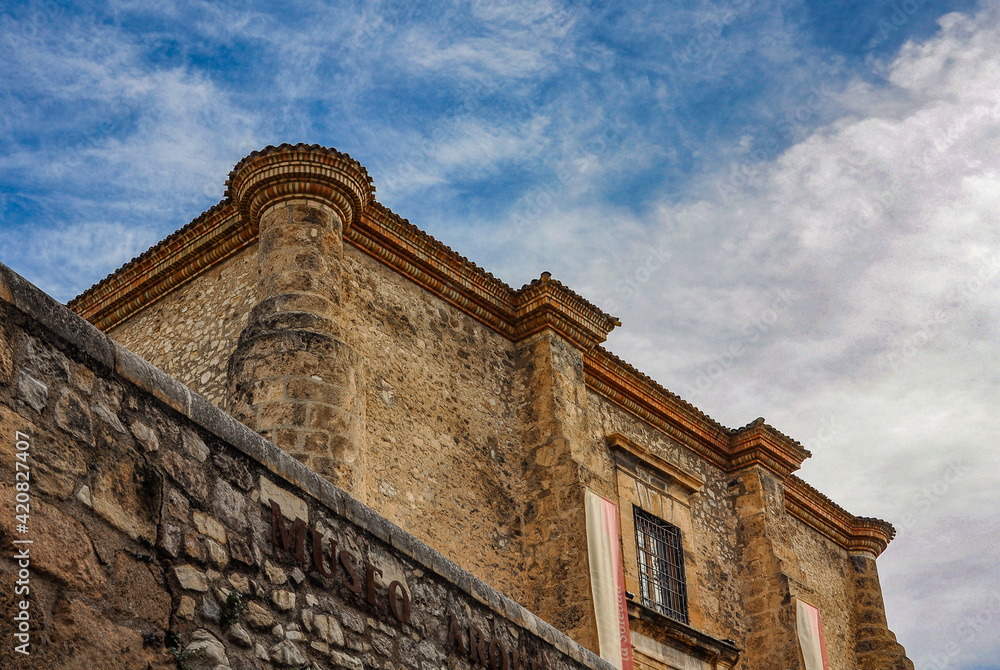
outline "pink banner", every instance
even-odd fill
[[[601,656],[622,670],[634,670],[624,576],[620,545],[620,529],[618,505],[587,490],[586,498],[588,537],[592,586]]]

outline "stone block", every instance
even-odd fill
[[[271,612],[255,602],[249,602],[245,609],[242,618],[250,626],[258,630],[268,630],[275,625],[275,619]]]
[[[185,670],[218,670],[231,667],[226,651],[225,645],[209,631],[205,629],[200,629],[192,632],[192,642],[183,649],[184,661]]]
[[[211,538],[222,544],[227,543],[227,535],[225,527],[214,518],[195,509],[193,515],[193,519],[198,532]]]
[[[174,568],[174,574],[182,588],[200,592],[207,592],[209,587],[206,574],[189,565],[181,565]]]
[[[57,425],[67,432],[90,446],[94,446],[93,425],[92,419],[85,403],[72,390],[64,389],[56,403],[55,416]]]
[[[299,518],[308,524],[308,507],[303,499],[277,486],[264,476],[260,476],[259,481],[260,504],[269,506],[272,500],[278,503],[284,516],[290,520]]]
[[[204,472],[204,468],[195,462],[185,458],[179,454],[169,449],[163,449],[158,452],[160,456],[160,462],[167,474],[177,482],[188,494],[197,499],[203,501],[207,500],[208,494],[208,484]]]
[[[84,526],[55,507],[35,498],[31,504],[29,536],[34,541],[30,548],[32,570],[49,575],[86,595],[96,597],[102,594],[105,583],[105,577],[90,539]],[[15,531],[14,513],[0,514],[0,541],[4,547],[13,547],[13,540],[25,537]],[[15,510],[15,491],[13,487],[0,484],[0,510]]]
[[[149,565],[138,561],[124,552],[118,552],[111,571],[108,591],[110,604],[114,610],[131,618],[145,622],[158,629],[168,628],[171,603],[170,596],[161,582],[151,571]]]
[[[92,498],[94,510],[113,526],[124,532],[133,539],[143,541],[150,545],[155,543],[159,518],[162,480],[156,470],[139,458],[133,459],[130,454],[122,454],[119,458],[102,460],[93,476]]]
[[[18,384],[18,396],[38,413],[43,413],[47,404],[49,388],[46,384],[32,376],[26,371],[22,370],[19,375]]]

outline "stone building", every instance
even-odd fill
[[[90,538],[96,558],[91,576],[53,575],[49,620],[39,632],[53,658],[79,658],[73,616],[55,605],[66,589],[121,599],[128,586],[115,581],[142,554],[164,607],[156,617],[82,602],[107,629],[173,636],[182,665],[213,659],[206,667],[481,667],[499,670],[551,667],[783,670],[913,668],[886,623],[875,560],[895,534],[890,523],[852,515],[793,474],[810,452],[760,419],[738,429],[725,428],[600,346],[619,321],[548,275],[515,290],[376,202],[367,170],[346,154],[316,146],[284,145],[253,153],[233,168],[224,200],[68,304],[106,336],[47,306],[11,272],[0,289],[0,306],[12,314],[0,341],[0,390],[5,430],[27,420],[39,434],[78,441],[83,463],[55,468],[39,462],[49,514]],[[250,599],[248,626],[223,617],[233,589]],[[103,554],[105,526],[117,532],[128,560]],[[102,438],[117,446],[124,472],[106,463]],[[337,581],[329,600],[302,590]],[[154,666],[164,658],[144,647],[141,661]],[[351,551],[338,561],[336,534]]]

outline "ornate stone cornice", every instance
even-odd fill
[[[848,512],[801,479],[793,475],[785,481],[785,508],[788,513],[827,537],[843,548],[853,553],[871,553],[876,557],[883,552],[895,535],[895,529],[891,524],[883,520],[865,517],[856,517]]]
[[[169,292],[227,258],[254,241],[257,236],[242,221],[234,204],[226,199],[203,214],[68,303],[69,308],[105,332],[137,311],[153,303]]]
[[[728,463],[728,446],[731,432],[686,402],[602,347],[596,347],[584,357],[585,380],[588,387],[690,449],[718,467],[725,469]]]
[[[347,154],[316,145],[297,145],[283,144],[279,146],[269,146],[242,159],[231,172],[227,183],[226,198],[236,203],[240,216],[256,231],[259,215],[263,207],[299,197],[308,197],[323,200],[337,211],[345,229],[349,228],[355,219],[372,202],[374,189],[371,178],[363,166]]]
[[[640,467],[649,471],[662,480],[675,483],[689,494],[696,493],[702,489],[706,479],[697,473],[688,471],[660,457],[645,447],[632,441],[620,434],[615,433],[608,436],[606,440],[620,466],[625,464],[630,470]]]
[[[620,323],[617,319],[606,314],[558,281],[551,279],[550,273],[544,272],[540,278],[523,287],[515,295],[513,314],[513,339],[521,340],[548,327],[562,334],[585,351],[589,351],[605,340],[609,332]]]
[[[763,417],[758,419],[733,433],[730,438],[728,471],[734,472],[752,465],[761,465],[776,474],[784,480],[801,467],[802,462],[811,454],[798,443],[765,423]]]

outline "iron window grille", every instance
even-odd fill
[[[653,609],[670,618],[685,624],[689,624],[683,552],[679,528],[635,507],[634,516],[638,549],[639,579],[642,604]]]

